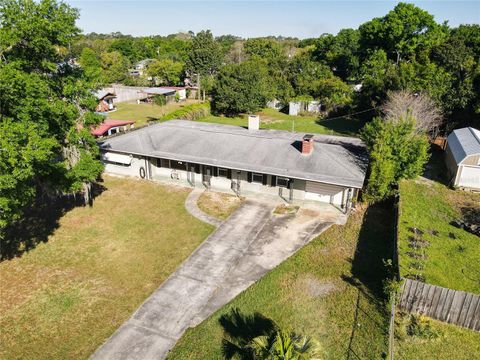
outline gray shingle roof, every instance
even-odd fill
[[[314,151],[309,155],[302,155],[299,149],[304,133],[294,133],[276,130],[250,130],[237,126],[202,123],[185,120],[173,120],[143,128],[105,140],[99,144],[103,150],[148,156],[229,168],[321,182],[359,188],[363,186],[367,164],[366,148],[360,139],[325,135],[314,135]]]
[[[468,127],[455,130],[447,137],[448,145],[456,161],[457,165],[461,163],[467,156],[480,154],[480,131],[471,127]]]

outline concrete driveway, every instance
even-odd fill
[[[163,359],[186,329],[201,322],[295,252],[313,238],[334,223],[344,221],[343,216],[333,208],[325,207],[325,211],[320,212],[308,209],[300,210],[295,214],[277,216],[272,214],[274,204],[247,200],[232,216],[220,225],[194,252],[137,310],[92,356],[91,359]]]

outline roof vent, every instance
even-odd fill
[[[259,115],[249,115],[248,118],[248,130],[259,130],[260,119]]]
[[[301,153],[304,155],[308,155],[312,153],[313,151],[313,143],[314,145],[313,139],[314,135],[310,134],[306,134],[303,136],[302,143],[302,148]]]

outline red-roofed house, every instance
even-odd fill
[[[107,136],[123,131],[129,130],[134,128],[135,121],[106,119],[100,125],[95,128],[91,129],[91,134],[96,137],[100,137]]]

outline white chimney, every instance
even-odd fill
[[[248,130],[259,130],[260,120],[260,119],[259,115],[249,115],[248,118]]]

